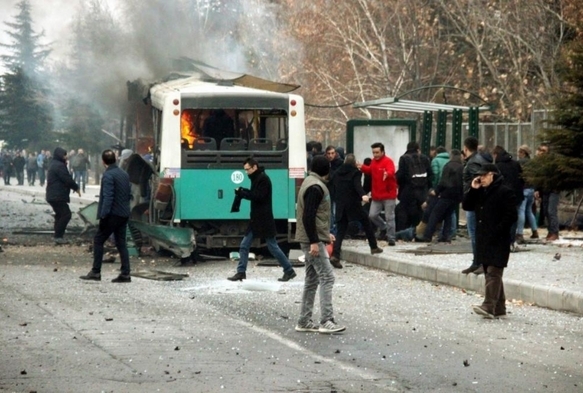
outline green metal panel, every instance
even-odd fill
[[[425,111],[423,114],[423,127],[421,143],[421,150],[424,155],[429,155],[429,152],[431,144],[431,137],[432,129],[433,113],[429,111]]]
[[[437,129],[436,142],[436,146],[446,146],[446,142],[447,120],[447,111],[443,110],[439,110],[437,114]]]
[[[179,178],[175,179],[175,188],[177,196],[177,210],[175,218],[183,220],[231,220],[236,219],[249,220],[250,204],[246,199],[241,202],[240,211],[236,213],[230,212],[235,195],[234,190],[238,187],[250,188],[250,180],[242,169],[182,169]],[[287,219],[295,216],[295,198],[293,193],[290,197],[290,181],[287,169],[272,169],[266,171],[272,182],[273,196],[273,211],[275,219]],[[295,193],[295,188],[291,188],[291,192]]]
[[[462,110],[454,109],[452,119],[452,149],[456,149],[461,150],[462,140],[461,142],[462,134]]]
[[[471,107],[468,114],[469,116],[469,135],[476,137],[479,141],[479,108],[477,107]]]

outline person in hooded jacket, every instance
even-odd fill
[[[278,279],[278,281],[288,281],[296,276],[294,269],[286,256],[280,248],[275,237],[277,232],[273,213],[272,202],[272,184],[270,179],[265,172],[263,167],[259,167],[258,163],[255,159],[250,157],[244,161],[243,167],[251,181],[251,188],[248,189],[240,187],[235,190],[235,195],[243,199],[251,200],[250,213],[250,222],[245,235],[241,242],[239,252],[239,261],[236,274],[227,279],[231,281],[241,281],[246,278],[246,270],[249,252],[254,238],[265,238],[269,252],[276,258],[283,269],[284,273],[283,277]]]
[[[357,168],[356,161],[354,154],[347,154],[344,162],[331,177],[329,184],[332,200],[336,205],[336,212],[335,216],[337,227],[337,233],[330,259],[330,263],[336,268],[342,268],[340,261],[341,249],[343,240],[346,235],[349,222],[356,221],[360,223],[366,235],[371,250],[371,254],[377,254],[383,251],[377,244],[375,234],[367,214],[362,207],[362,202],[369,203],[369,198],[363,189],[361,180],[362,174]]]
[[[67,152],[64,148],[57,147],[54,151],[53,158],[50,164],[47,175],[46,200],[51,206],[55,214],[54,233],[54,241],[58,244],[64,244],[68,243],[63,237],[67,226],[72,216],[69,206],[70,198],[69,196],[71,189],[81,197],[81,192],[79,187],[75,182],[68,169],[67,164]]]
[[[510,250],[508,239],[513,223],[517,221],[516,197],[515,193],[503,180],[496,165],[488,163],[481,166],[470,183],[470,188],[465,192],[462,205],[464,210],[474,212],[476,217],[476,263],[483,267],[485,274],[485,296],[482,304],[472,306],[474,313],[492,319],[506,316],[506,311],[504,287],[502,277],[509,260]]]

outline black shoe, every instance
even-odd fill
[[[467,274],[472,273],[479,269],[482,266],[480,265],[476,265],[472,264],[471,266],[463,270],[462,271],[463,274]]]
[[[101,277],[100,273],[95,273],[92,271],[90,271],[87,275],[78,277],[81,278],[79,279],[86,280],[101,281]]]
[[[378,247],[371,249],[371,253],[372,255],[377,254],[379,254],[383,252],[383,249],[382,249]]]
[[[290,271],[292,272],[284,273],[283,277],[278,279],[278,281],[282,282],[286,282],[296,277],[297,275],[294,270]]]
[[[228,280],[233,281],[241,281],[245,279],[246,279],[246,273],[242,273],[238,272],[236,274],[230,277],[228,277]]]
[[[388,239],[388,245],[391,246],[395,246],[396,244],[395,240],[390,239],[389,241]]]
[[[67,240],[62,238],[54,238],[54,240],[55,244],[59,245],[63,245],[71,243]]]
[[[113,279],[112,280],[113,283],[127,283],[131,282],[131,277],[130,275],[126,275],[120,274],[119,276]]]
[[[338,257],[333,256],[331,257],[330,258],[330,262],[334,268],[341,269],[343,268],[342,263],[341,265],[340,261]]]
[[[473,274],[478,275],[484,274],[484,269],[482,265],[480,265],[479,268],[474,271],[473,270]]]

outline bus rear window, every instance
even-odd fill
[[[283,110],[271,110],[219,108],[215,109],[183,109],[181,115],[181,145],[183,149],[190,150],[245,150],[254,151],[285,150],[287,146],[288,131],[287,112]]]

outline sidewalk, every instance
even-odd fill
[[[552,243],[519,245],[518,251],[511,254],[504,278],[505,293],[507,300],[519,300],[526,303],[561,311],[566,311],[583,314],[583,255],[582,251],[583,239],[562,238]],[[459,253],[442,253],[448,245],[431,245],[411,243],[399,243],[394,247],[384,246],[383,254],[371,255],[365,240],[348,240],[343,244],[342,259],[349,263],[355,263],[384,270],[401,275],[452,286],[484,294],[484,275],[462,274],[461,270],[469,266],[472,259],[469,240],[461,239],[448,246],[463,251]],[[554,258],[560,252],[559,260]],[[415,250],[421,252],[415,256]]]

